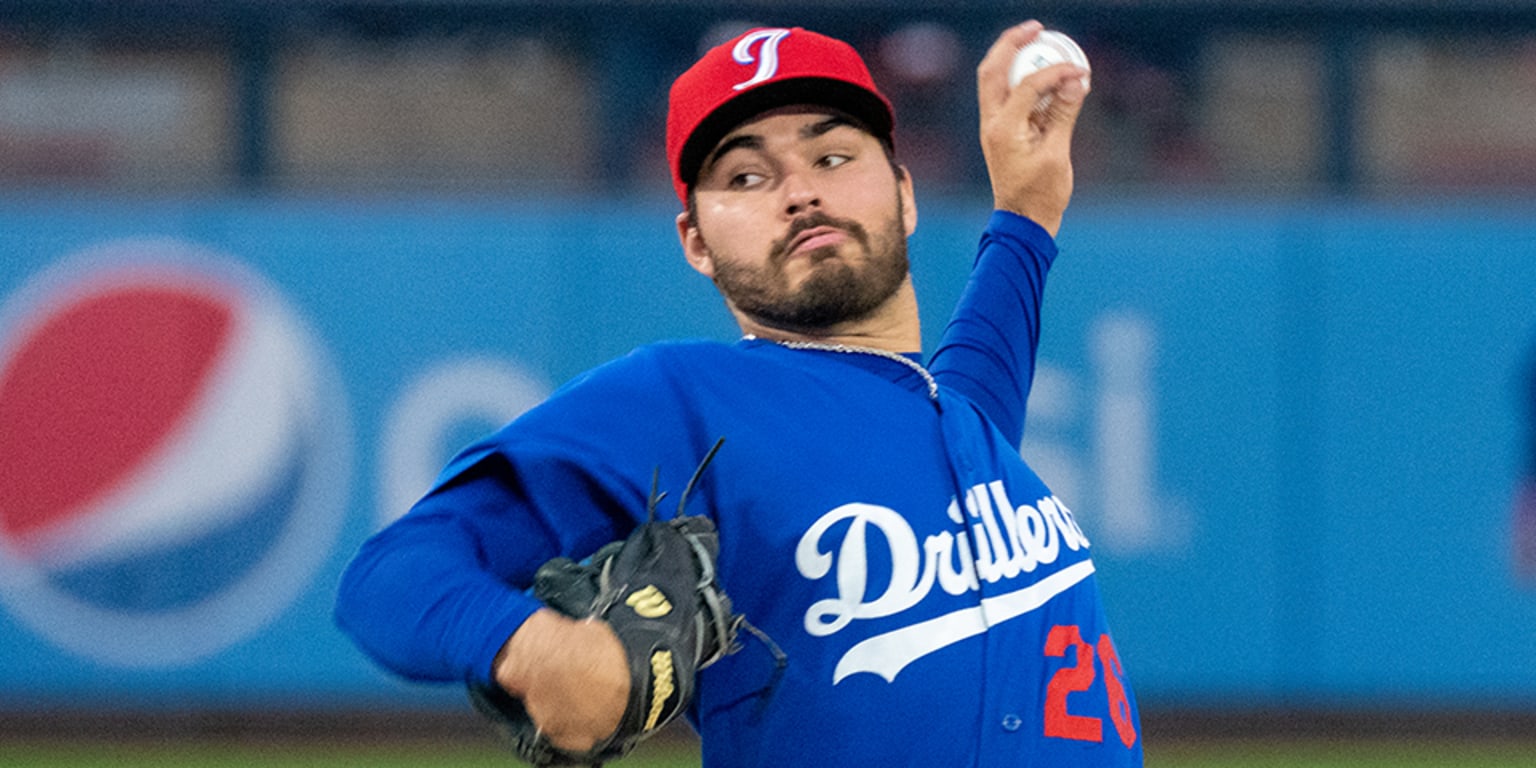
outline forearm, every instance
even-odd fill
[[[607,519],[595,510],[597,503],[574,492],[582,483],[561,469],[565,463],[525,457],[519,470],[499,453],[488,454],[422,499],[408,514],[365,542],[342,577],[336,604],[336,622],[363,650],[385,667],[410,679],[438,681],[489,681],[492,661],[504,642],[541,604],[525,592],[539,564],[558,554],[571,554],[586,541],[612,537]],[[567,524],[574,538],[562,539],[554,534],[553,517]]]
[[[491,662],[504,643],[541,604],[478,566],[477,543],[452,520],[426,515],[405,519],[367,541],[344,573],[338,591],[335,616],[338,626],[365,652],[383,666],[410,680],[445,682],[491,679]]]
[[[1073,130],[1087,91],[1088,71],[1067,63],[1046,67],[1012,84],[1007,73],[1019,50],[1039,34],[1043,26],[1033,21],[1005,30],[976,69],[982,148],[993,190],[995,210],[981,244],[981,252],[965,292],[930,366],[944,383],[969,396],[1010,440],[1022,440],[1025,404],[1033,377],[1045,274],[1056,253],[1054,239],[1074,188],[1070,149]],[[1049,96],[1049,107],[1036,109]]]
[[[1055,242],[1040,225],[1011,213],[994,211],[981,240],[977,259],[966,287],[929,366],[939,380],[975,401],[1009,439],[1022,438],[1025,408],[1035,368],[1046,275],[1057,254]]]

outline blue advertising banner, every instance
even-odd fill
[[[513,417],[580,372],[660,337],[734,338],[735,328],[710,285],[681,259],[670,205],[630,200],[93,200],[32,198],[0,204],[0,658],[7,708],[108,699],[127,706],[463,705],[461,692],[395,682],[372,667],[330,624],[335,580],[361,539],[405,510],[459,445]],[[1531,364],[1536,357],[1536,217],[1516,206],[1081,201],[1069,213],[1048,292],[1044,335],[1023,453],[1073,510],[1092,542],[1124,661],[1146,707],[1314,703],[1476,706],[1536,701],[1536,554],[1517,545],[1536,538],[1536,503],[1519,503],[1531,461]],[[987,209],[974,200],[925,201],[911,256],[930,346],[961,289]]]

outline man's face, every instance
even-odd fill
[[[916,225],[909,178],[893,168],[879,140],[846,119],[823,110],[789,108],[768,112],[726,134],[706,161],[694,186],[695,218],[678,222],[690,263],[713,280],[732,308],[769,327],[800,332],[826,330],[867,316],[893,296],[907,278],[906,239]]]

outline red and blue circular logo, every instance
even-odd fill
[[[271,283],[231,260],[176,241],[115,242],[66,261],[30,280],[0,306],[0,600],[18,620],[60,647],[104,663],[130,667],[182,666],[216,653],[264,627],[306,590],[336,542],[346,510],[352,442],[343,394],[317,338]]]

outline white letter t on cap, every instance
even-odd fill
[[[760,56],[757,60],[758,67],[753,77],[734,86],[733,90],[740,90],[755,84],[772,78],[777,72],[779,64],[778,51],[779,44],[792,30],[780,28],[759,30],[740,38],[733,50],[733,60],[745,66],[754,62],[751,47],[761,40]]]

